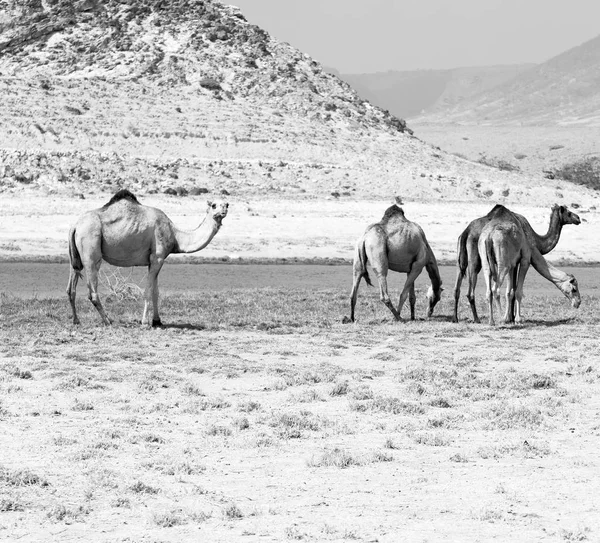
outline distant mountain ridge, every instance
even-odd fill
[[[340,77],[354,87],[361,96],[378,106],[387,109],[395,115],[407,118],[443,110],[456,105],[478,94],[512,79],[519,74],[531,68],[534,64],[520,64],[518,65],[473,67],[439,70],[392,71],[364,74],[339,74]]]
[[[163,192],[170,195],[223,194],[237,197],[389,199],[395,195],[422,200],[476,200],[553,202],[556,185],[546,186],[512,172],[504,172],[456,157],[412,136],[403,120],[365,100],[349,84],[326,72],[316,60],[249,23],[239,9],[214,0],[0,0],[0,188],[0,192],[45,192],[73,195],[127,188],[138,194]],[[582,189],[565,185],[564,194],[581,194]]]
[[[454,122],[484,124],[564,125],[575,124],[593,126],[600,126],[600,35],[547,61],[527,69],[510,80],[455,104],[450,104],[442,110],[424,113],[418,122]]]

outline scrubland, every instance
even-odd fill
[[[598,296],[584,296],[580,310],[573,310],[554,293],[528,296],[525,325],[492,328],[462,320],[457,326],[449,322],[450,296],[446,295],[433,320],[395,323],[372,290],[360,295],[357,324],[341,325],[348,303],[346,290],[234,289],[218,292],[164,297],[162,305],[164,328],[146,330],[139,327],[140,301],[106,301],[116,325],[103,327],[87,299],[80,302],[81,327],[71,326],[64,298],[25,300],[5,294],[0,297],[0,539],[26,541],[69,540],[120,541],[286,541],[449,541],[583,541],[597,538],[599,497],[597,441],[599,433]],[[420,298],[417,314],[425,312]]]

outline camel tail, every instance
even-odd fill
[[[498,267],[496,259],[492,241],[489,239],[485,239],[485,245],[486,257],[489,265],[491,277],[496,283],[498,279]]]
[[[463,278],[465,277],[468,266],[467,243],[468,236],[468,232],[464,231],[458,238],[457,249],[457,262],[459,269],[460,277]]]
[[[356,249],[355,266],[358,261],[360,267],[361,275],[369,286],[373,286],[368,273],[367,266],[368,259],[365,247],[364,238],[358,242]]]
[[[83,269],[83,265],[75,240],[75,235],[76,231],[75,228],[72,228],[69,234],[69,255],[71,267],[76,271],[79,272]]]

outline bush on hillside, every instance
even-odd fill
[[[588,157],[566,164],[553,171],[554,178],[566,180],[576,184],[583,185],[596,190],[600,190],[600,157]]]

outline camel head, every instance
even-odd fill
[[[561,224],[564,225],[569,224],[576,225],[580,225],[581,221],[580,217],[576,214],[570,211],[567,207],[563,205],[559,205],[555,204],[551,210],[558,212]]]
[[[432,316],[434,308],[441,298],[442,292],[444,289],[440,286],[436,291],[431,285],[428,289],[426,296],[428,301],[427,304],[427,308],[426,317],[429,318]]]
[[[567,298],[571,300],[572,307],[577,308],[580,306],[581,300],[580,293],[578,288],[578,284],[576,278],[570,274],[565,274],[569,277],[560,284],[560,289]]]
[[[226,216],[228,212],[228,208],[229,204],[223,201],[207,201],[207,214],[211,217],[220,225],[222,221]]]

